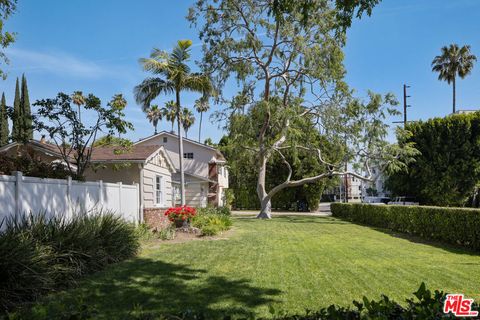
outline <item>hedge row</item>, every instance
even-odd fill
[[[418,236],[426,239],[439,241],[451,244],[464,246],[480,252],[480,210],[460,208],[431,207],[421,206],[403,206],[355,204],[332,203],[331,208],[333,216],[357,223],[388,229]]]

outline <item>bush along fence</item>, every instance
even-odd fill
[[[333,216],[353,222],[388,229],[418,236],[426,239],[444,242],[455,245],[460,245],[472,249],[476,251],[480,251],[480,210],[463,208],[430,207],[422,206],[401,206],[333,203],[331,209]]]
[[[126,222],[118,216],[110,213],[97,213],[77,215],[69,219],[56,217],[50,218],[43,214],[24,216],[7,219],[4,223],[6,226],[0,234],[0,320],[3,312],[11,310],[24,303],[33,301],[45,294],[62,289],[69,286],[82,276],[101,270],[111,263],[115,263],[134,256],[139,248],[138,236],[134,225]]]
[[[122,183],[105,183],[101,181],[87,182],[75,181],[70,178],[64,179],[50,179],[27,177],[20,172],[16,172],[13,176],[0,175],[0,200],[1,206],[0,221],[12,216],[27,215],[31,212],[35,213],[42,212],[51,215],[60,214],[68,218],[79,212],[86,212],[94,210],[102,210],[111,211],[130,222],[140,222],[139,185],[122,185]]]

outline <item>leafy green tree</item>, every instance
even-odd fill
[[[2,146],[8,143],[9,139],[9,138],[8,115],[5,95],[3,92],[2,95],[0,103],[0,146]]]
[[[16,79],[15,94],[12,116],[12,140],[15,141],[22,142],[22,120],[23,118],[21,106],[21,99],[19,82],[18,78]]]
[[[407,129],[412,134],[398,138],[401,143],[414,143],[420,153],[415,157],[415,161],[408,164],[408,171],[395,173],[389,176],[386,182],[386,186],[394,195],[403,196],[414,196],[423,204],[446,206],[463,206],[469,204],[469,198],[473,195],[480,180],[480,112],[472,114],[453,115],[443,118],[436,118],[425,121],[414,122],[407,125]]]
[[[199,73],[193,73],[188,65],[190,58],[191,40],[179,40],[171,53],[166,52],[158,49],[154,49],[149,58],[143,58],[139,60],[145,71],[151,72],[158,76],[145,79],[143,82],[135,87],[134,92],[137,103],[141,105],[144,111],[148,108],[151,102],[161,94],[175,94],[175,106],[177,123],[179,140],[179,158],[181,182],[180,184],[181,194],[181,204],[185,205],[185,184],[183,164],[183,149],[181,113],[181,93],[185,91],[198,92],[206,96],[210,95],[212,88],[210,80],[205,74]]]
[[[452,83],[453,93],[453,113],[456,113],[456,80],[457,74],[462,80],[471,73],[477,57],[471,53],[471,49],[469,45],[465,45],[460,48],[457,44],[451,44],[449,47],[445,46],[441,48],[441,55],[436,56],[432,62],[432,71],[439,73],[438,78],[440,80],[447,81],[448,84]]]
[[[21,118],[21,132],[19,133],[21,141],[27,141],[33,138],[33,132],[32,117],[30,104],[29,97],[27,82],[25,75],[22,75],[21,94],[20,102]]]
[[[147,119],[153,124],[154,128],[154,134],[157,134],[157,130],[158,122],[163,118],[163,114],[162,110],[157,106],[159,105],[152,105],[147,111]]]
[[[116,133],[126,133],[128,129],[134,129],[131,123],[124,120],[125,116],[123,112],[126,103],[121,95],[115,95],[105,108],[101,104],[101,100],[92,94],[85,97],[85,103],[83,106],[83,112],[89,112],[94,120],[89,124],[84,123],[79,120],[77,110],[72,106],[74,103],[72,96],[64,93],[59,93],[55,98],[38,100],[33,105],[38,107],[37,116],[34,120],[35,126],[39,131],[43,130],[48,134],[50,139],[58,148],[63,160],[66,164],[69,171],[74,176],[82,177],[85,171],[91,164],[91,156],[93,151],[97,145],[92,144],[97,140],[97,135],[101,132],[107,132],[107,136],[112,136]]]
[[[9,17],[12,14],[16,11],[17,0],[0,0],[0,49],[4,49],[6,48],[15,41],[15,34],[4,30],[4,26],[5,22]],[[2,62],[3,63],[8,64],[9,62],[8,58],[2,50],[0,50],[0,66]],[[6,74],[0,67],[0,78],[6,79]]]
[[[351,93],[343,79],[345,74],[342,48],[346,40],[345,31],[354,15],[361,15],[364,11],[370,14],[371,8],[379,1],[340,1],[334,2],[319,0],[304,1],[270,0],[251,1],[247,0],[199,0],[190,11],[188,18],[199,30],[199,36],[203,42],[204,56],[202,68],[208,71],[215,84],[220,100],[229,106],[215,115],[227,122],[233,121],[231,115],[246,109],[250,120],[239,129],[236,138],[242,147],[250,152],[257,178],[256,191],[261,209],[258,218],[271,218],[271,199],[286,188],[296,187],[348,173],[361,179],[371,179],[370,164],[375,162],[390,170],[397,170],[404,167],[404,163],[414,151],[409,144],[403,148],[385,142],[387,131],[385,117],[394,111],[393,107],[396,103],[391,95],[383,96],[369,93],[369,101],[351,98]],[[308,152],[323,166],[307,177],[296,173],[287,155],[301,153]],[[304,121],[308,121],[320,128],[325,137],[339,151],[329,158],[324,145],[318,145],[306,137]],[[268,171],[268,164],[272,157],[280,158],[287,173],[280,183],[270,188],[267,184],[268,176],[275,173]],[[221,90],[232,77],[241,85],[240,93],[232,98]],[[346,163],[354,163],[357,170],[345,170]]]
[[[183,108],[181,112],[181,120],[183,129],[187,138],[188,138],[188,131],[195,121],[195,118],[191,110],[187,108]]]

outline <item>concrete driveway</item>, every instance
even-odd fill
[[[331,214],[330,207],[330,203],[320,203],[319,208],[317,211],[313,212],[305,212],[283,211],[274,211],[272,212],[272,216],[316,216],[323,217],[330,216]],[[256,215],[260,212],[259,211],[253,210],[247,210],[235,211],[236,210],[232,211],[232,215],[249,216]]]

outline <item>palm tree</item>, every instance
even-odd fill
[[[159,105],[152,105],[149,109],[147,113],[147,119],[153,124],[154,128],[154,134],[157,134],[157,129],[158,121],[161,120],[162,120],[163,116],[162,110],[157,106]]]
[[[458,44],[451,44],[449,47],[445,46],[441,48],[441,55],[436,56],[432,62],[432,71],[439,73],[438,79],[440,80],[447,81],[448,84],[452,83],[453,89],[453,113],[456,113],[456,75],[463,79],[469,74],[470,74],[476,60],[476,56],[471,53],[469,44],[459,48]]]
[[[192,111],[187,108],[183,108],[181,114],[181,118],[182,126],[185,132],[186,137],[188,138],[188,131],[190,127],[194,124],[195,120],[195,118],[192,112]]]
[[[199,142],[201,142],[201,134],[202,124],[203,112],[207,112],[209,109],[208,97],[205,97],[205,96],[201,98],[197,100],[196,99],[195,106],[196,111],[200,113],[199,133],[198,143]]]
[[[172,100],[166,103],[164,108],[162,108],[163,115],[166,119],[167,121],[171,122],[171,132],[174,132],[174,123],[176,119],[176,105],[174,101]]]
[[[190,48],[192,44],[192,40],[179,40],[176,45],[170,53],[157,49],[153,50],[149,58],[143,58],[139,60],[142,65],[144,70],[152,73],[157,76],[147,78],[140,84],[135,87],[134,92],[137,103],[141,104],[144,111],[147,110],[152,100],[153,100],[161,94],[175,94],[176,113],[179,141],[179,155],[180,176],[181,204],[185,205],[184,173],[183,164],[183,143],[182,138],[180,110],[181,102],[181,92],[185,91],[198,92],[208,96],[212,89],[212,85],[209,79],[206,75],[199,73],[192,73],[188,63],[190,59]]]
[[[82,91],[74,91],[74,92],[71,97],[74,104],[77,105],[78,109],[78,114],[79,122],[81,122],[81,111],[80,107],[85,104],[85,98]]]

